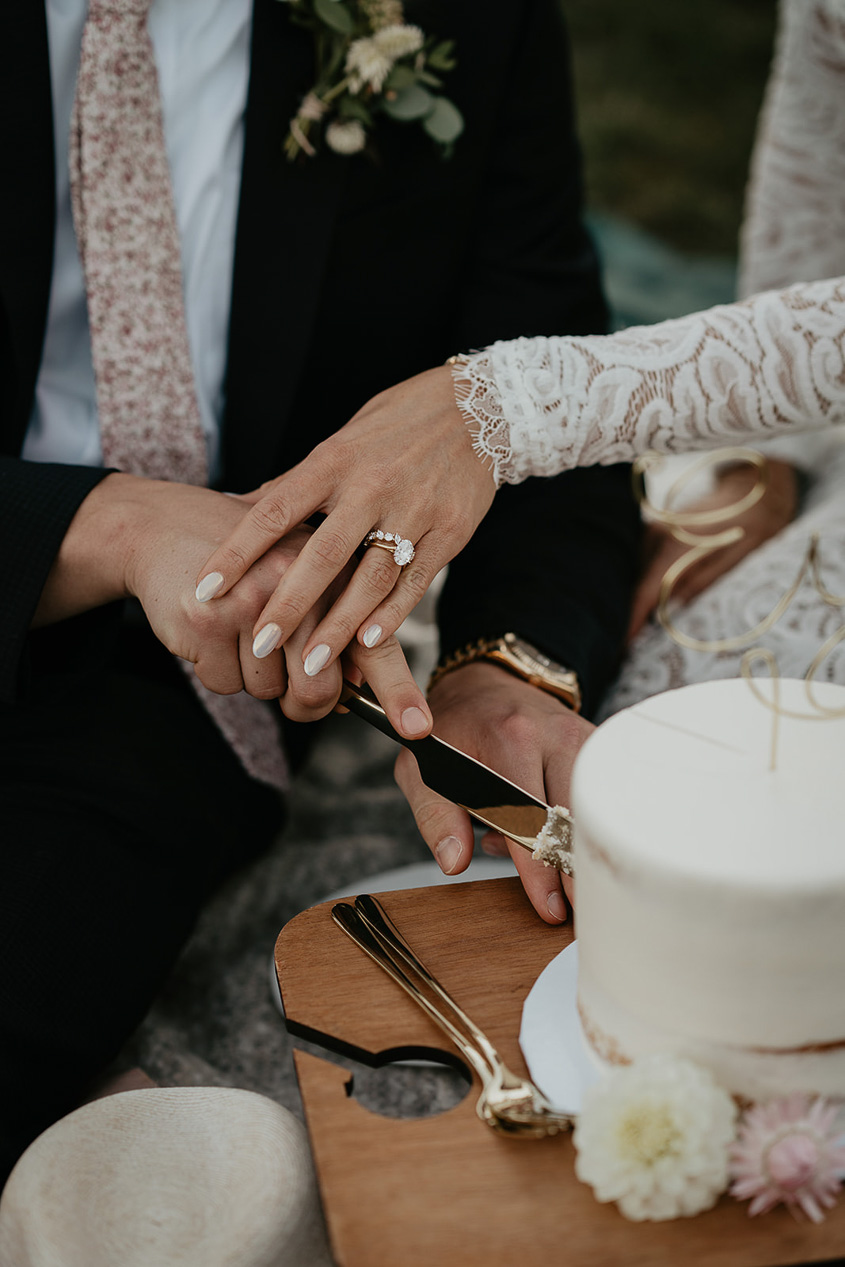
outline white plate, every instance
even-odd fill
[[[577,1009],[578,942],[573,942],[552,960],[537,979],[523,1005],[520,1045],[532,1079],[556,1108],[575,1115],[580,1111],[584,1091],[602,1076],[589,1052]]]

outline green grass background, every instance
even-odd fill
[[[590,210],[628,220],[681,251],[734,256],[754,129],[771,58],[776,0],[602,0],[561,0],[571,35],[579,129],[584,150],[587,197]]]

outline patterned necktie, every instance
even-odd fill
[[[151,0],[91,0],[83,38],[70,140],[71,191],[75,228],[85,275],[104,462],[141,475],[196,484],[207,483],[206,451],[197,403],[183,303],[180,244],[165,144],[157,72],[146,20]]]
[[[165,143],[157,70],[146,18],[153,0],[90,0],[83,39],[70,136],[70,182],[74,223],[85,279],[104,464],[141,476],[204,485],[207,481],[207,456],[197,400],[184,310],[180,243]],[[219,697],[198,681],[191,665],[182,662],[203,703],[252,776],[279,788],[287,785],[287,772],[277,728],[265,705],[246,694]]]

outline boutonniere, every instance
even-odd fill
[[[454,42],[425,35],[418,27],[405,24],[401,0],[286,0],[293,21],[315,33],[316,75],[314,84],[302,101],[283,145],[289,161],[302,153],[314,157],[321,140],[338,154],[352,154],[363,150],[378,113],[400,122],[418,122],[447,157],[465,124],[456,106],[442,94],[442,76],[454,67]]]

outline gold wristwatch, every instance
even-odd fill
[[[515,634],[509,632],[499,637],[479,640],[442,659],[433,672],[428,684],[428,691],[446,674],[459,667],[478,660],[489,660],[540,689],[555,696],[577,713],[581,709],[581,693],[576,673],[552,660],[529,642]]]

